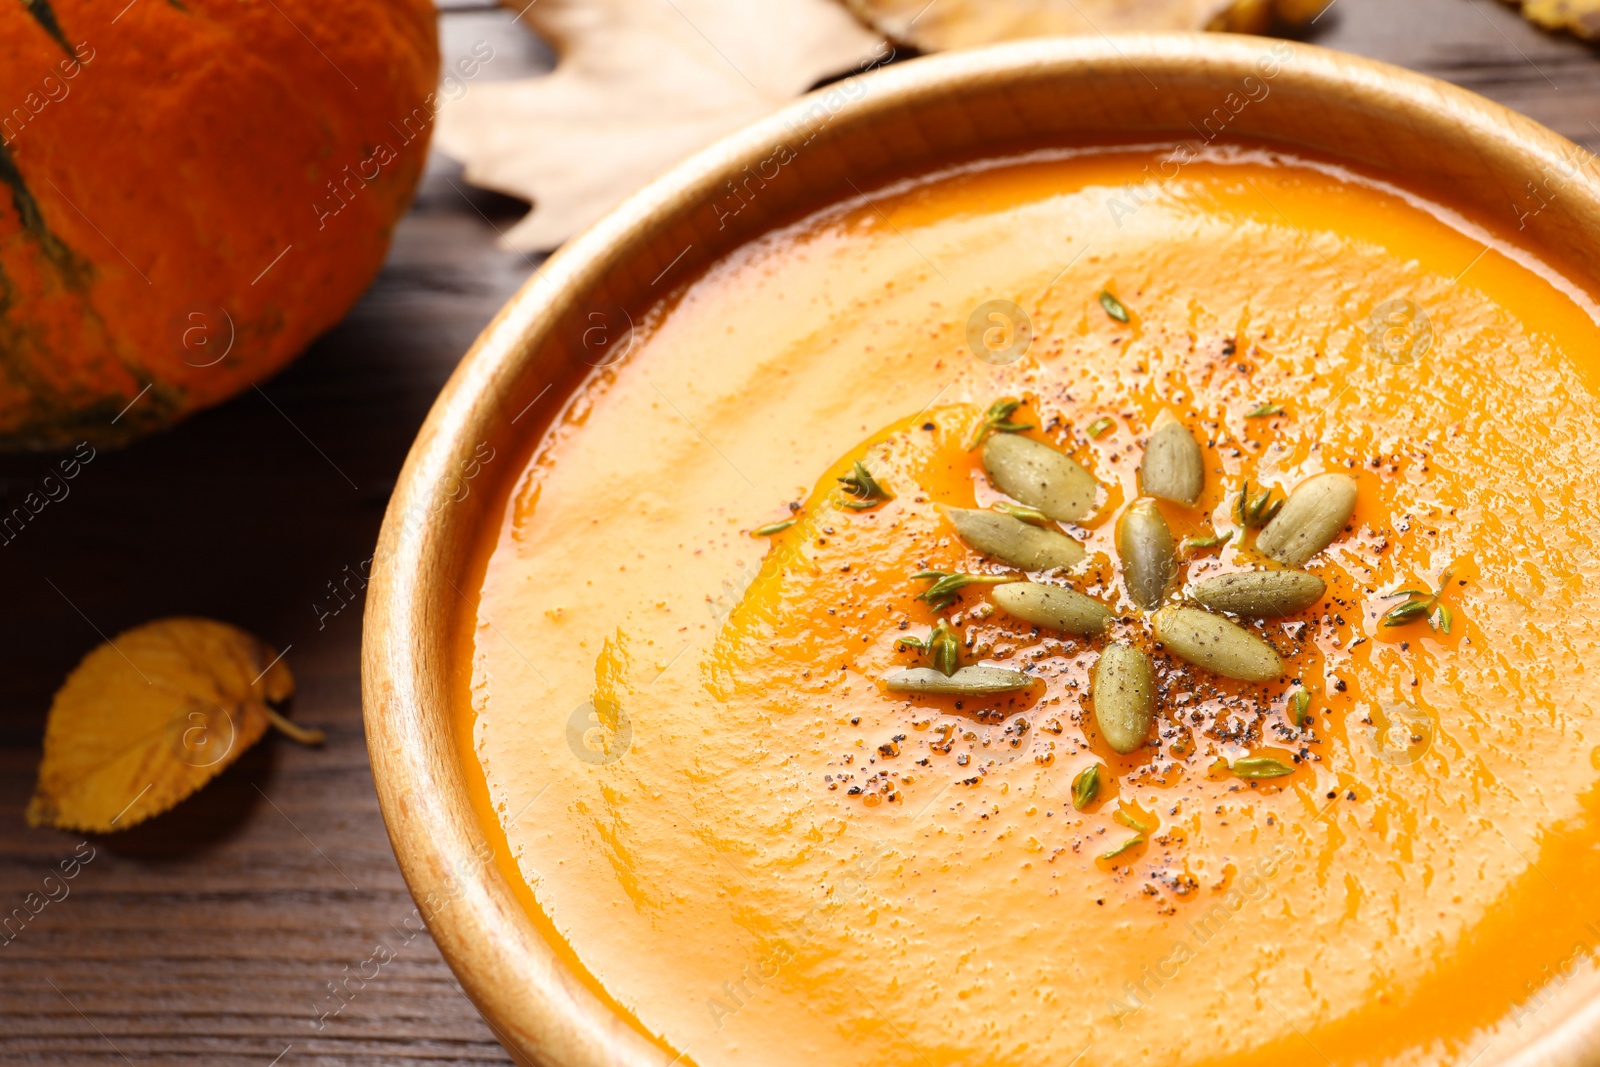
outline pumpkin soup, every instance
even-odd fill
[[[1600,872],[1600,737],[1584,663],[1600,636],[1595,351],[1600,310],[1583,287],[1496,228],[1423,196],[1321,161],[1236,145],[1211,149],[1157,188],[1148,170],[1165,148],[1050,152],[954,168],[839,204],[749,245],[642,317],[623,357],[597,370],[537,444],[480,551],[481,593],[462,619],[458,737],[486,826],[533,915],[592,985],[684,1064],[1459,1063],[1511,1051],[1591,975],[1600,917],[1584,890]]]

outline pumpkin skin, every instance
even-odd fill
[[[0,4],[0,450],[56,448],[81,440],[112,446],[169,424],[275,373],[346,312],[374,277],[420,177],[433,124],[438,58],[436,12],[428,0],[273,1],[201,0],[25,0]]]

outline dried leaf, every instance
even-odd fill
[[[91,651],[70,674],[55,697],[49,713],[37,786],[26,815],[31,825],[100,833],[126,829],[181,802],[232,763],[274,723],[301,741],[320,742],[321,734],[291,725],[267,705],[288,699],[294,688],[292,674],[277,653],[247,633],[229,625],[201,618],[169,618],[137,626]]]
[[[1299,24],[1313,19],[1327,4],[1329,0],[941,0],[933,5],[924,0],[844,0],[862,19],[891,38],[927,51],[987,44],[1026,37],[1148,31],[1188,31],[1204,29],[1251,33],[1267,32],[1276,23]]]
[[[882,42],[831,0],[769,0],[758,4],[729,0],[545,0],[526,6],[519,0],[525,21],[556,48],[560,58],[554,73],[538,78],[477,85],[440,111],[435,144],[462,163],[469,182],[534,201],[534,210],[504,236],[508,245],[525,251],[552,248],[596,220],[626,196],[694,152],[794,98],[823,77],[862,66],[887,54]]]
[[[1589,40],[1600,40],[1600,0],[1505,0],[1511,7],[1519,7],[1524,17],[1544,29],[1555,31],[1563,30]]]

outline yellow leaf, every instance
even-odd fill
[[[1524,17],[1542,28],[1549,30],[1565,30],[1585,39],[1600,40],[1600,0],[1519,0],[1505,0],[1513,7],[1519,6]]]
[[[1037,36],[1100,34],[1104,33],[1212,30],[1252,33],[1265,33],[1277,23],[1301,24],[1314,18],[1330,0],[939,0],[931,5],[925,0],[844,0],[862,19],[890,37],[929,52]]]
[[[169,618],[137,626],[91,651],[70,674],[55,697],[49,713],[37,786],[27,811],[28,823],[86,832],[120,831],[171,808],[212,779],[259,739],[271,722],[302,741],[319,742],[322,734],[291,725],[267,705],[287,700],[294,688],[292,674],[276,652],[237,627],[201,618]]]
[[[534,210],[505,235],[506,243],[521,250],[553,248],[657,175],[704,146],[789,101],[823,77],[869,64],[888,47],[831,0],[540,0],[536,4],[513,3],[533,29],[553,44],[560,57],[554,73],[534,79],[478,84],[440,109],[435,144],[463,164],[469,182],[534,201]],[[748,192],[757,196],[761,178],[753,178]]]

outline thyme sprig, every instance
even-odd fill
[[[916,598],[927,602],[934,611],[942,610],[955,600],[960,590],[970,584],[1001,584],[1017,581],[1017,578],[1007,575],[974,575],[957,572],[953,573],[929,569],[912,576],[913,580],[933,581],[932,585]]]
[[[1425,617],[1434,632],[1451,633],[1454,617],[1453,610],[1440,601],[1451,579],[1453,571],[1447,568],[1441,576],[1438,587],[1432,591],[1414,588],[1404,588],[1385,595],[1385,599],[1408,597],[1406,601],[1388,610],[1381,618],[1381,624],[1385,627],[1397,627]]]
[[[1126,809],[1119,809],[1113,815],[1113,820],[1118,823],[1136,831],[1140,834],[1149,834],[1156,828],[1156,824],[1147,824],[1141,821]]]
[[[1005,501],[999,501],[991,505],[991,509],[1033,525],[1049,527],[1051,523],[1047,516],[1037,509],[1028,506]]]
[[[1235,516],[1242,525],[1248,527],[1263,527],[1275,517],[1284,504],[1284,498],[1273,501],[1271,488],[1263,489],[1259,495],[1251,496],[1250,484],[1247,478],[1244,482],[1235,504]]]
[[[1220,549],[1224,546],[1233,538],[1235,531],[1227,530],[1221,533],[1202,536],[1192,536],[1185,539],[1180,546],[1181,551],[1186,554],[1211,549]]]
[[[1136,834],[1118,846],[1100,855],[1099,860],[1113,860],[1130,850],[1144,843],[1146,837],[1142,834]]]
[[[844,494],[855,499],[841,500],[843,506],[856,510],[863,510],[878,506],[882,502],[892,498],[891,494],[875,479],[862,462],[858,460],[854,463],[852,472],[837,479],[844,487]]]
[[[1022,405],[1022,401],[1011,398],[1004,398],[990,404],[967,446],[967,451],[975,450],[990,434],[998,432],[1022,432],[1033,428],[1033,424],[1010,421],[1011,417]]]
[[[899,638],[896,642],[896,649],[913,648],[927,654],[933,667],[946,676],[952,675],[960,666],[960,638],[945,619],[940,619],[925,639],[908,636]]]

